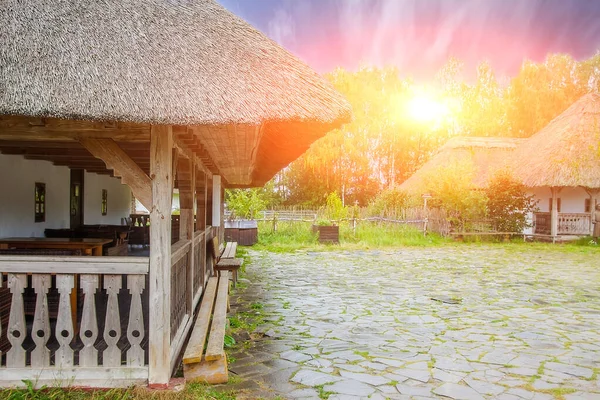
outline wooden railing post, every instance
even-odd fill
[[[151,224],[150,235],[149,300],[150,313],[149,318],[149,386],[167,388],[170,376],[170,339],[171,329],[170,325],[171,299],[170,287],[171,283],[171,218],[172,196],[172,157],[173,139],[171,126],[152,126],[150,137],[150,176],[152,180],[152,207],[150,211]]]

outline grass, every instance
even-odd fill
[[[326,250],[365,249],[404,246],[425,246],[445,244],[452,241],[435,234],[424,236],[421,230],[409,226],[392,224],[366,223],[359,224],[354,232],[350,226],[345,223],[340,226],[340,245],[319,244],[317,233],[312,232],[310,222],[290,222],[280,221],[275,233],[271,222],[259,222],[258,234],[258,243],[253,247],[262,250],[268,250],[274,252],[292,252],[298,250]]]
[[[558,244],[535,242],[525,242],[520,238],[515,238],[508,242],[497,240],[475,239],[470,241],[460,242],[434,234],[423,235],[421,230],[411,226],[385,223],[367,222],[358,223],[355,233],[348,223],[341,223],[340,228],[340,245],[319,244],[317,234],[311,231],[312,222],[294,222],[278,221],[278,230],[274,233],[272,222],[259,222],[258,233],[258,243],[251,248],[259,250],[266,250],[279,253],[305,250],[318,251],[363,250],[381,248],[394,248],[406,246],[416,247],[445,246],[461,247],[470,246],[495,246],[510,250],[520,251],[524,248],[534,251],[553,251],[563,253],[575,253],[588,254],[600,251],[600,245],[591,244],[591,236],[571,242]]]
[[[137,399],[148,400],[152,399],[161,400],[190,400],[195,399],[218,400],[235,400],[237,395],[232,391],[217,391],[211,386],[199,383],[188,383],[183,390],[178,392],[172,391],[154,391],[141,387],[125,389],[98,390],[84,389],[52,388],[44,388],[37,390],[33,389],[30,381],[25,383],[29,386],[24,389],[16,389],[0,390],[0,399],[5,400],[85,400],[122,400]]]

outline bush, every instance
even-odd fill
[[[402,214],[403,210],[409,207],[412,202],[410,196],[405,192],[397,188],[391,188],[385,190],[378,194],[374,201],[369,206],[369,214],[372,215],[384,217],[396,217]]]
[[[473,175],[474,173],[472,164],[465,162],[456,162],[445,167],[437,169],[424,179],[425,191],[432,195],[430,202],[431,208],[439,208],[444,209],[447,213],[448,219],[452,227],[456,231],[470,230],[470,224],[475,221],[479,221],[485,218],[487,197],[485,191],[473,189]]]
[[[339,221],[347,217],[348,211],[344,206],[340,197],[336,192],[333,192],[328,195],[326,202],[325,213],[326,218],[332,221]]]
[[[525,186],[514,178],[510,172],[506,171],[502,171],[491,177],[486,188],[488,216],[493,226],[497,231],[504,232],[522,232],[524,228],[531,226],[527,221],[528,214],[537,209],[536,202],[533,195],[527,195]]]
[[[228,209],[232,211],[235,216],[239,218],[250,219],[254,219],[258,213],[266,208],[266,201],[262,192],[258,189],[235,189],[231,190],[226,190],[226,202]]]

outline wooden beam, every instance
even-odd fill
[[[131,189],[134,195],[148,210],[152,209],[152,201],[151,180],[141,168],[111,139],[99,139],[81,138],[80,142],[91,154],[105,162],[108,169],[113,169],[115,176],[121,177],[122,183],[127,184]]]
[[[97,138],[145,142],[149,140],[150,125],[146,124],[141,124],[122,122],[102,122],[78,120],[71,120],[52,118],[37,118],[17,116],[0,116],[0,140],[38,140],[43,141],[51,139],[58,141],[78,140],[82,138]]]
[[[35,149],[58,149],[63,150],[68,149],[81,150],[85,151],[85,149],[79,142],[73,141],[39,141],[17,140],[0,140],[0,148],[12,148]],[[124,151],[135,150],[143,151],[149,155],[149,142],[131,142],[114,140]]]
[[[174,137],[174,141],[175,145],[179,148],[184,156],[189,159],[194,159],[196,165],[200,168],[206,173],[212,175],[211,171],[205,163],[199,158],[197,154],[194,153],[190,147],[183,138],[187,136],[180,134],[178,136]]]
[[[149,321],[149,387],[167,388],[171,372],[170,368],[171,302],[171,216],[173,177],[172,172],[172,150],[173,146],[172,137],[172,128],[168,126],[153,126],[151,130],[151,146],[150,151],[151,169],[152,205],[150,212],[151,227],[150,232],[150,245],[149,306],[151,311]]]

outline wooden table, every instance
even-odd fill
[[[26,238],[16,237],[4,238],[0,239],[0,249],[14,248],[21,249],[80,249],[84,255],[102,256],[102,249],[103,245],[110,243],[114,240],[110,239],[92,238],[44,238],[30,237]]]

